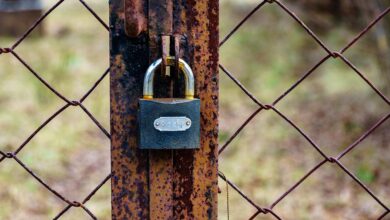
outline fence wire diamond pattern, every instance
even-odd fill
[[[378,218],[378,220],[383,219],[390,213],[389,207],[379,198],[347,168],[339,161],[355,148],[382,124],[390,118],[390,112],[386,115],[338,155],[334,157],[326,155],[316,143],[301,129],[292,121],[276,108],[277,104],[328,59],[340,59],[348,66],[384,100],[390,106],[390,101],[354,64],[342,54],[348,50],[374,26],[389,13],[390,9],[389,7],[376,17],[370,24],[348,43],[345,47],[338,51],[333,51],[321,41],[317,35],[296,15],[283,3],[278,0],[263,0],[243,19],[238,24],[221,42],[219,46],[221,46],[254,14],[267,4],[272,4],[285,12],[301,26],[321,47],[325,51],[327,55],[318,61],[315,65],[302,75],[300,79],[296,82],[274,101],[270,104],[264,104],[260,101],[247,89],[221,64],[219,67],[258,107],[244,122],[219,150],[220,155],[245,127],[262,111],[273,111],[299,132],[324,159],[315,166],[296,183],[292,186],[269,206],[261,206],[255,202],[232,182],[221,173],[219,175],[221,179],[225,181],[236,191],[250,204],[257,210],[249,219],[255,219],[259,214],[271,215],[276,219],[282,219],[278,214],[273,211],[273,208],[304,182],[311,175],[322,167],[326,163],[334,163],[364,189],[377,203],[383,207],[384,211]],[[78,100],[69,100],[41,77],[15,50],[47,16],[60,6],[66,0],[60,0],[53,6],[38,20],[10,47],[4,48],[0,48],[0,55],[8,54],[15,57],[21,64],[53,93],[66,104],[45,120],[14,152],[4,152],[0,150],[0,163],[7,159],[12,160],[19,165],[43,186],[57,197],[68,205],[53,218],[58,219],[65,213],[72,208],[81,208],[93,219],[98,219],[85,205],[104,184],[112,177],[110,173],[81,201],[70,201],[65,196],[60,194],[43,180],[22,161],[17,156],[19,152],[25,149],[30,141],[49,123],[56,118],[66,109],[72,106],[80,108],[110,140],[110,134],[87,109],[83,104],[83,102],[109,73],[109,68],[104,72],[90,89]],[[108,31],[109,27],[84,0],[78,1],[101,23],[102,27]]]
[[[281,1],[277,0],[263,0],[232,29],[222,40],[219,45],[221,47],[241,28],[243,24],[265,5],[270,4],[278,8],[286,13],[300,25],[306,33],[312,37],[319,46],[325,51],[327,55],[321,59],[312,67],[306,72],[289,88],[274,101],[270,104],[265,104],[260,101],[228,70],[221,63],[219,67],[258,107],[241,125],[227,141],[220,147],[219,152],[220,155],[247,125],[262,111],[273,111],[296,130],[299,134],[303,136],[306,140],[324,159],[315,166],[292,186],[286,191],[269,206],[262,206],[258,204],[246,194],[237,186],[231,181],[221,172],[219,172],[219,177],[234,189],[245,200],[257,210],[249,219],[254,219],[261,214],[267,215],[271,215],[276,219],[281,219],[283,218],[272,210],[284,199],[298,187],[310,176],[321,168],[324,164],[329,163],[335,164],[366,191],[385,211],[378,218],[378,220],[384,219],[390,212],[389,207],[379,198],[360,180],[347,168],[343,164],[340,160],[355,148],[390,117],[390,112],[382,118],[374,125],[363,134],[353,143],[335,157],[326,155],[322,149],[300,128],[290,119],[277,109],[276,105],[326,61],[332,58],[339,59],[352,69],[360,78],[374,90],[376,94],[382,98],[387,105],[390,105],[389,99],[366,77],[364,73],[357,68],[350,60],[346,58],[343,54],[365,35],[382,19],[389,13],[390,8],[386,9],[380,14],[363,30],[348,43],[345,47],[338,51],[333,51],[326,45],[321,40],[292,10]]]
[[[46,126],[53,120],[55,119],[68,108],[72,106],[80,108],[94,123],[104,134],[110,140],[110,134],[87,109],[83,104],[83,103],[88,97],[108,74],[109,72],[109,68],[107,68],[90,89],[78,100],[70,100],[64,95],[59,92],[51,85],[42,78],[40,74],[33,69],[15,50],[47,17],[50,14],[58,8],[66,0],[61,0],[57,2],[32,25],[11,47],[5,48],[0,48],[0,55],[10,54],[10,55],[15,57],[20,63],[23,66],[53,93],[60,99],[65,102],[65,105],[59,109],[52,115],[45,120],[14,152],[4,152],[0,150],[0,163],[7,159],[14,160],[14,162],[18,164],[37,181],[49,191],[61,200],[67,204],[53,219],[58,219],[73,207],[82,209],[93,219],[98,219],[85,205],[106,182],[111,179],[111,174],[109,174],[81,201],[71,201],[62,195],[49,185],[32,170],[21,160],[17,156],[22,150],[26,149],[30,141]],[[109,30],[108,26],[86,2],[82,0],[79,0],[82,6],[86,8],[93,17],[95,17],[105,30]]]

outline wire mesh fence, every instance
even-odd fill
[[[224,45],[256,12],[262,9],[264,5],[271,4],[276,8],[286,13],[302,27],[302,31],[304,31],[317,42],[317,43],[327,54],[322,58],[306,72],[297,81],[270,104],[265,104],[259,100],[222,64],[220,64],[221,71],[227,75],[258,107],[239,127],[233,134],[220,148],[219,152],[223,157],[223,153],[253,119],[257,117],[260,112],[267,111],[273,111],[296,130],[318,153],[323,159],[280,196],[273,201],[270,205],[259,204],[226,177],[223,173],[219,173],[220,178],[242,196],[243,200],[255,208],[256,210],[249,219],[254,219],[260,215],[270,215],[277,219],[284,219],[273,210],[277,205],[299,187],[311,175],[321,169],[324,165],[329,163],[337,165],[340,169],[361,187],[370,196],[385,210],[378,217],[379,220],[389,216],[390,210],[386,203],[374,193],[354,174],[339,160],[347,155],[357,147],[364,140],[380,126],[389,119],[390,113],[388,113],[363,134],[354,142],[337,155],[333,156],[327,155],[317,143],[294,122],[277,108],[277,104],[287,96],[317,69],[330,59],[338,59],[345,63],[351,69],[390,107],[390,103],[388,97],[382,92],[367,78],[365,73],[358,68],[346,57],[343,54],[352,47],[389,13],[390,8],[386,9],[380,14],[364,29],[346,45],[338,51],[333,51],[287,6],[282,1],[276,0],[262,0],[248,15],[244,17],[220,43],[220,47]],[[15,50],[47,17],[50,14],[58,8],[66,0],[60,0],[53,6],[22,36],[10,47],[4,48],[0,48],[0,55],[7,55],[15,57],[23,67],[24,67],[65,104],[52,115],[51,115],[15,150],[11,152],[5,152],[0,150],[0,166],[3,161],[7,160],[11,160],[19,165],[37,181],[49,191],[67,204],[53,219],[58,219],[62,216],[69,210],[73,208],[79,208],[85,211],[93,220],[97,218],[85,205],[105,183],[107,183],[111,177],[110,173],[81,201],[70,201],[66,196],[58,192],[53,188],[23,162],[18,156],[21,151],[28,150],[28,144],[37,134],[53,120],[63,113],[69,107],[79,107],[93,122],[103,133],[110,140],[110,134],[83,104],[83,103],[101,82],[109,74],[109,68],[100,76],[92,87],[78,100],[71,100],[57,90],[41,76],[39,72],[35,71],[29,63],[18,54]],[[104,29],[108,31],[109,27],[85,1],[79,0],[81,4],[80,7],[85,7],[90,13],[95,18],[99,21]]]
[[[352,151],[364,140],[386,121],[390,118],[390,112],[383,117],[351,144],[336,156],[327,155],[321,147],[304,131],[293,121],[283,113],[276,107],[278,103],[291,93],[295,89],[317,69],[330,59],[339,59],[350,68],[389,106],[390,104],[388,97],[382,92],[367,78],[365,73],[358,68],[346,57],[343,54],[352,47],[389,13],[390,8],[387,8],[381,13],[365,28],[351,40],[344,47],[337,51],[332,50],[304,23],[302,19],[295,14],[286,4],[278,0],[263,0],[233,28],[222,40],[219,46],[223,46],[256,12],[262,9],[264,5],[271,4],[288,15],[292,19],[296,21],[301,27],[327,54],[307,71],[297,81],[270,104],[265,104],[259,100],[222,64],[220,64],[220,70],[228,76],[257,106],[257,109],[246,119],[226,142],[220,147],[219,152],[221,158],[223,153],[244,129],[260,112],[267,111],[272,111],[291,126],[316,150],[323,160],[317,164],[308,172],[269,205],[267,206],[258,203],[220,172],[219,175],[222,180],[227,182],[242,198],[246,202],[255,208],[255,213],[248,219],[254,219],[261,215],[268,215],[272,216],[276,219],[283,219],[281,215],[275,212],[274,208],[294,191],[314,173],[321,169],[326,163],[335,164],[347,175],[354,181],[384,209],[383,213],[378,216],[378,219],[383,219],[389,214],[390,210],[388,206],[374,193],[352,172],[339,160],[346,156]]]
[[[33,178],[54,195],[67,204],[63,209],[58,212],[54,219],[58,219],[72,208],[79,208],[83,210],[93,219],[98,219],[93,212],[88,209],[85,205],[106,182],[111,179],[111,174],[109,174],[81,201],[72,201],[67,198],[67,196],[58,192],[34,171],[25,164],[17,155],[22,151],[28,150],[28,145],[36,135],[52,121],[59,117],[64,111],[70,107],[79,107],[101,131],[110,140],[110,134],[101,124],[97,119],[82,103],[93,93],[96,88],[109,73],[109,68],[107,68],[94,84],[79,100],[71,100],[66,97],[66,95],[60,92],[43,78],[39,72],[35,71],[31,65],[14,50],[25,41],[28,36],[52,13],[61,6],[65,0],[60,0],[50,8],[10,47],[4,48],[0,48],[0,56],[8,55],[12,56],[18,60],[20,65],[27,69],[31,73],[59,99],[66,103],[52,115],[51,115],[26,139],[22,143],[17,149],[11,152],[5,152],[0,149],[0,166],[3,161],[8,160],[12,160],[25,170]],[[107,24],[99,16],[85,1],[79,0],[80,4],[80,7],[85,7],[94,18],[101,24],[102,28],[108,32],[109,29]]]

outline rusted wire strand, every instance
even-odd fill
[[[278,220],[282,220],[283,219],[270,209],[266,208],[263,210],[266,211],[262,214],[271,214],[274,218]],[[257,212],[248,219],[255,219],[258,215],[262,213],[263,212]]]
[[[363,141],[372,133],[381,125],[390,118],[390,113],[389,113],[381,119],[367,131],[353,143],[349,146],[335,158],[339,159],[338,160],[340,159],[351,151]]]
[[[110,174],[97,185],[87,196],[82,202],[83,205],[87,203],[96,193],[107,181],[111,179],[112,175],[113,174]],[[57,220],[58,219],[69,210],[69,209],[73,207],[71,205],[67,205],[57,216],[53,218],[53,220]]]
[[[229,145],[236,137],[249,123],[254,117],[264,109],[261,107],[259,107],[256,111],[251,114],[245,121],[235,132],[226,142],[219,150],[219,154],[221,154]]]
[[[390,7],[389,7],[386,9],[380,14],[365,28],[357,35],[341,50],[340,51],[341,54],[345,52],[347,50],[352,46],[368,32],[370,31],[372,27],[373,27],[387,15],[390,11]]]
[[[250,99],[258,105],[263,108],[265,108],[263,104],[248,90],[243,86],[241,82],[234,77],[224,66],[220,64],[219,66],[222,71],[240,88]]]
[[[96,12],[83,0],[79,0],[80,3],[93,15],[104,28],[108,31],[109,31],[109,26],[104,22],[100,16],[98,16]]]
[[[390,211],[387,210],[387,211],[382,214],[378,219],[378,220],[382,220],[383,218],[387,216],[388,213],[389,215]]]
[[[236,32],[250,17],[258,11],[261,7],[267,3],[267,1],[265,0],[263,0],[248,14],[228,33],[219,44],[219,48],[220,47]]]
[[[332,52],[320,39],[302,20],[291,10],[284,4],[280,1],[276,0],[273,1],[278,5],[298,23],[313,39],[329,54],[330,54],[331,56]]]
[[[275,105],[287,95],[296,87],[302,82],[311,74],[323,63],[332,56],[328,55],[322,59],[317,63],[308,71],[297,81],[288,89],[274,101],[272,105]],[[244,122],[235,132],[226,142],[219,150],[219,154],[221,154],[227,147],[236,137],[249,123],[254,117],[264,109],[264,105],[263,105],[259,102],[254,102],[260,106],[256,111],[249,116],[247,120],[244,121]],[[234,79],[234,82],[238,82],[243,91],[248,91],[234,76],[230,74],[229,77],[235,78]],[[226,69],[225,67],[224,69],[222,69],[225,73],[229,73]],[[258,100],[252,95],[251,99],[254,100]],[[222,66],[221,64],[220,67]]]
[[[58,97],[67,103],[71,105],[72,105],[72,102],[69,100],[59,92],[51,85],[45,80],[34,70],[32,68],[29,64],[27,64],[25,60],[20,57],[17,53],[12,50],[10,53],[22,64],[42,83]]]
[[[260,211],[260,212],[265,213],[264,209],[262,208],[258,205],[244,193],[233,183],[223,175],[219,172],[218,174],[221,179],[225,181],[238,193],[249,203],[255,208]]]
[[[109,68],[107,68],[105,72],[102,75],[94,84],[82,97],[83,98],[80,98],[79,102],[82,103],[83,103],[83,102],[95,89],[108,74],[110,70],[110,66]]]
[[[350,171],[338,160],[335,158],[331,158],[331,161],[329,162],[335,163],[345,172],[368,193],[372,198],[376,200],[378,204],[379,204],[387,211],[389,211],[389,208],[375,195],[374,194],[368,187],[364,184]]]
[[[13,50],[21,43],[26,39],[29,35],[42,21],[65,1],[66,0],[60,0],[57,2],[46,12],[28,29],[12,46],[11,49]]]
[[[326,158],[325,160],[324,160],[318,164],[313,168],[306,174],[295,184],[291,187],[282,195],[274,202],[272,204],[270,207],[272,209],[282,200],[289,194],[293,191],[305,180],[318,169],[328,161]]]
[[[109,133],[98,121],[86,108],[87,107],[83,107],[85,106],[79,102],[78,103],[81,108],[90,118],[96,125],[106,136],[109,140],[111,137]]]
[[[371,81],[367,79],[361,71],[355,66],[344,56],[340,54],[339,53],[339,57],[353,70],[371,87],[389,106],[390,104],[390,102],[388,98],[375,87]]]
[[[229,185],[227,181],[225,181],[226,185],[226,201],[227,199],[226,204],[227,220],[230,220],[230,204],[229,200],[230,202],[229,191]],[[220,171],[219,170],[219,174],[223,176],[225,180],[226,179],[227,179],[225,175]]]
[[[71,105],[67,104],[58,110],[45,121],[20,145],[13,153],[13,154],[17,155],[34,137],[48,124],[62,112],[70,106]],[[0,158],[0,164],[5,158],[4,156]]]
[[[318,153],[326,159],[327,159],[327,156],[325,154],[315,142],[301,129],[291,120],[286,116],[283,114],[277,109],[275,107],[271,106],[271,109],[275,112],[289,124],[299,132],[311,145],[313,147],[317,150]]]

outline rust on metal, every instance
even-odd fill
[[[150,154],[150,162],[149,160],[150,168],[149,174],[150,182],[150,201],[149,205],[150,211],[150,219],[163,220],[168,220],[173,219],[173,198],[172,196],[173,192],[172,188],[173,180],[173,169],[172,150],[156,151],[151,150]]]
[[[170,77],[170,67],[167,66],[166,59],[170,54],[170,37],[169,35],[172,31],[172,0],[148,0],[148,10],[149,18],[148,22],[149,44],[149,62],[151,63],[159,58],[163,58],[163,62],[161,70],[161,74],[157,74],[155,86],[156,95],[162,97],[172,97]],[[150,214],[150,219],[163,220],[168,220],[173,219],[173,200],[172,196],[173,178],[173,169],[172,150],[159,150],[161,151],[149,150],[149,170],[150,200],[149,206]]]
[[[111,45],[110,56],[111,70],[110,74],[111,106],[111,125],[112,139],[111,143],[112,177],[112,219],[149,219],[149,211],[148,207],[149,199],[148,170],[148,153],[138,149],[137,122],[138,99],[141,95],[142,89],[143,76],[148,64],[148,53],[147,36],[144,34],[129,38],[125,33],[124,0],[118,1],[110,1],[110,17]],[[142,1],[137,1],[136,7],[140,10],[146,10],[146,4]],[[138,19],[146,21],[146,17]]]
[[[174,27],[175,33],[187,37],[187,44],[180,46],[184,54],[184,58],[188,60],[193,70],[196,80],[196,94],[201,100],[201,147],[199,150],[189,151],[182,150],[174,152],[174,175],[175,179],[174,190],[174,211],[176,219],[217,219],[217,194],[218,190],[217,183],[218,118],[218,49],[219,37],[218,33],[219,9],[218,1],[206,0],[191,0],[187,1],[175,0],[175,6]]]
[[[137,14],[143,18],[139,19],[147,22],[146,34],[139,34],[135,37],[128,38],[123,30],[128,10],[124,11],[123,1],[111,1],[110,5],[111,51],[111,100],[112,158],[112,219],[217,219],[217,154],[218,146],[217,142],[218,126],[218,2],[209,0],[191,1],[171,0],[125,1],[135,3],[138,11],[147,12]],[[140,151],[137,147],[137,104],[142,92],[142,79],[149,63],[170,53],[187,61],[193,69],[196,80],[196,96],[201,99],[201,148],[197,150]],[[172,78],[159,73],[156,77],[155,92],[157,97],[169,97],[182,95],[184,90],[180,82],[177,82],[174,89],[168,89]],[[175,55],[168,49],[173,46],[181,54]],[[162,35],[171,35],[169,46],[165,37],[162,43]],[[176,41],[173,37],[173,31],[181,39]],[[147,18],[143,14],[149,14]]]
[[[162,35],[161,38],[161,46],[162,50],[161,55],[162,53],[162,64],[161,68],[162,74],[166,76],[166,77],[170,77],[171,75],[171,70],[170,66],[167,65],[167,57],[171,56],[170,55],[170,35]]]
[[[124,20],[125,24],[125,28],[126,34],[130,37],[137,37],[142,33],[147,31],[147,18],[145,9],[144,4],[144,0],[122,0],[124,3],[125,12],[124,14],[125,18]]]
[[[172,79],[176,81],[178,80],[179,70],[180,70],[179,67],[180,49],[180,42],[181,36],[177,34],[175,35],[174,36],[174,46],[175,64],[175,71],[172,75]]]
[[[161,35],[172,35],[172,20],[173,0],[148,0],[148,31],[150,40],[149,41],[149,46],[151,51],[160,51],[157,53],[155,52],[151,54],[151,59],[156,59],[159,54],[161,57]]]

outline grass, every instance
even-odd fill
[[[277,105],[278,109],[298,125],[330,156],[337,155],[390,110],[388,106],[349,68],[339,60],[330,59],[295,89]],[[221,63],[229,70],[262,102],[271,103],[320,59],[326,54],[295,22],[274,5],[268,5],[253,16],[220,50]],[[222,154],[219,161],[220,170],[247,194],[262,206],[268,206],[313,167],[323,159],[293,128],[271,110],[259,113]],[[108,34],[78,1],[66,1],[44,21],[45,33],[43,38],[28,37],[16,50],[46,80],[71,100],[77,100],[89,89],[108,66]],[[81,200],[103,179],[110,169],[110,149],[109,142],[104,135],[78,107],[70,107],[40,132],[19,155],[20,159],[52,186],[72,200]],[[363,190],[335,165],[327,164],[310,177],[290,195],[280,202],[274,209],[284,219],[375,219],[384,211]],[[45,120],[65,103],[61,101],[9,54],[0,55],[0,130],[0,149],[6,151],[14,150]],[[51,219],[66,205],[40,185],[12,160],[7,160],[0,165],[0,219]],[[388,203],[390,176],[386,169],[389,165],[389,123],[385,122],[382,126],[341,161],[350,169],[383,200]],[[220,72],[220,144],[224,144],[240,125],[257,107],[226,75]],[[363,71],[374,84],[381,88],[387,86],[377,64],[372,40],[366,36],[353,48],[346,52],[346,56]],[[108,130],[109,126],[109,85],[107,77],[91,96],[85,101],[85,105]],[[253,1],[243,2],[221,1],[221,36],[227,33],[254,5]],[[86,206],[100,219],[110,219],[110,185],[106,184]],[[342,47],[356,32],[341,25],[320,35],[326,44],[335,49]],[[246,219],[256,211],[230,188],[230,219]],[[226,219],[226,185],[220,180],[219,219]],[[107,22],[108,8],[105,2],[87,1]],[[81,209],[72,209],[61,219],[90,219]],[[16,40],[2,37],[0,41],[0,47],[9,47]],[[256,219],[273,219],[262,215]],[[47,7],[55,1],[46,1]]]

